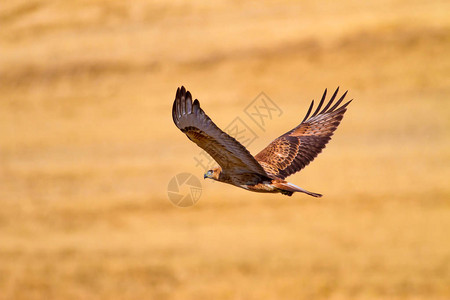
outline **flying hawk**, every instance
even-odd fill
[[[339,88],[335,91],[330,100],[322,110],[327,91],[325,91],[319,104],[314,113],[310,116],[314,103],[312,102],[304,119],[299,125],[271,142],[268,146],[255,156],[251,155],[247,149],[235,139],[217,127],[201,108],[198,100],[192,100],[191,93],[183,87],[178,88],[172,110],[172,115],[175,125],[192,141],[207,152],[220,166],[207,171],[203,177],[237,186],[253,192],[280,193],[290,196],[295,192],[302,192],[315,197],[321,197],[321,194],[310,192],[284,180],[287,177],[299,171],[309,164],[322,150],[328,142],[342,119],[351,100],[340,106],[347,93],[346,91],[335,104],[331,106],[337,95]]]

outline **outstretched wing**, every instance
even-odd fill
[[[181,131],[187,135],[190,140],[194,142],[208,153],[220,166],[225,171],[229,174],[240,174],[255,173],[267,177],[266,173],[262,167],[243,145],[217,127],[201,108],[198,100],[192,101],[191,93],[183,87],[177,89],[176,97],[173,104],[172,113],[174,123]]]
[[[255,156],[256,160],[260,163],[269,175],[275,176],[283,179],[301,170],[312,161],[325,147],[342,119],[347,107],[351,100],[339,107],[348,92],[345,92],[339,100],[330,108],[337,95],[339,88],[337,88],[327,105],[320,111],[326,96],[327,91],[326,89],[319,104],[314,113],[309,117],[314,104],[313,100],[304,119],[300,125],[271,142],[268,146]]]

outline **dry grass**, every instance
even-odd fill
[[[170,6],[162,1],[67,1],[5,1],[0,12],[0,299],[448,299],[450,295],[450,167],[450,7],[448,1],[345,1],[321,3],[316,1],[247,3],[180,1]],[[319,200],[302,195],[285,196],[256,194],[203,180],[203,194],[198,205],[187,209],[175,208],[167,199],[166,186],[175,173],[189,172],[202,176],[192,157],[200,151],[173,126],[170,110],[177,85],[186,85],[213,119],[223,128],[237,116],[245,116],[242,109],[263,90],[284,110],[282,117],[271,120],[265,132],[255,129],[259,137],[249,148],[254,154],[270,140],[299,123],[311,99],[319,97],[325,87],[349,89],[349,96],[355,99],[328,149],[306,169],[289,180],[307,189],[326,194]]]

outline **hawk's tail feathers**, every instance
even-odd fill
[[[314,193],[301,188],[291,183],[287,182],[277,182],[272,184],[277,188],[281,190],[279,191],[283,194],[290,196],[295,192],[300,192],[305,193],[311,196],[316,197],[322,197],[322,194]]]

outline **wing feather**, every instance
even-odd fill
[[[310,116],[314,103],[313,100],[304,119],[300,125],[276,139],[254,157],[260,163],[269,175],[283,179],[301,170],[306,166],[323,150],[341,121],[351,100],[341,106],[341,104],[347,94],[347,90],[331,108],[330,108],[337,96],[339,89],[337,87],[330,100],[322,110],[321,109],[326,97],[327,90],[325,90],[320,102],[312,115]]]
[[[196,99],[192,102],[192,95],[182,87],[177,89],[175,100],[173,104],[172,113],[173,120],[176,126],[192,141],[207,152],[221,167],[223,171],[225,171],[229,174],[238,174],[255,173],[261,175],[265,178],[268,176],[263,168],[242,144],[226,133],[219,129],[200,107],[200,102]]]

